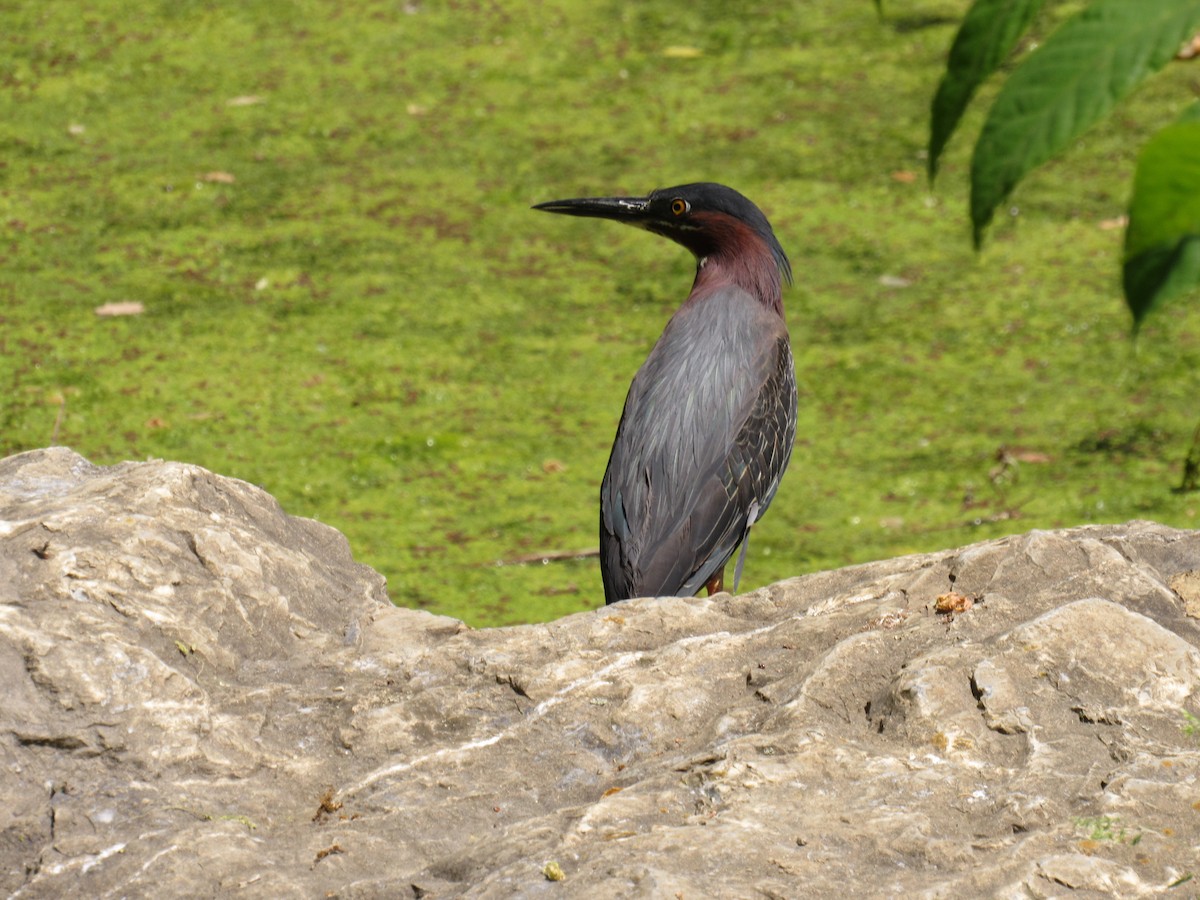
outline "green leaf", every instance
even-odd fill
[[[995,211],[1025,174],[1056,154],[1104,115],[1139,82],[1168,63],[1200,22],[1200,0],[1097,0],[1057,30],[1042,47],[1028,56],[1005,83],[991,108],[974,151],[971,176],[971,214],[976,248]]]
[[[1195,103],[1175,122],[1155,134],[1143,149],[1138,159],[1125,239],[1123,275],[1125,299],[1133,315],[1135,332],[1148,314],[1170,299],[1200,284],[1200,103]]]
[[[928,174],[931,181],[935,178],[940,156],[975,91],[999,66],[1009,54],[1020,36],[1044,4],[1044,0],[976,0],[966,15],[955,37],[948,56],[947,67],[932,102],[928,160]]]

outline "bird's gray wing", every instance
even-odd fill
[[[745,534],[749,512],[755,503],[760,516],[772,500],[790,455],[795,433],[795,376],[789,342],[782,320],[736,288],[727,288],[700,307],[680,309],[632,383],[601,491],[601,562],[608,602],[632,596],[694,594],[730,557]]]

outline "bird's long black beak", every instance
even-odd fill
[[[650,199],[643,197],[612,197],[610,198],[581,198],[551,201],[533,205],[533,209],[574,216],[602,218],[625,222],[631,224],[639,224],[645,220]]]

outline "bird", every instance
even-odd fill
[[[667,596],[692,597],[704,588],[709,596],[724,590],[725,568],[740,544],[742,551],[735,568],[734,593],[740,579],[750,529],[769,508],[791,457],[797,422],[797,390],[793,356],[782,303],[782,284],[793,282],[789,260],[762,210],[740,193],[719,183],[699,182],[655,190],[643,197],[588,197],[537,203],[532,209],[553,213],[616,220],[664,236],[692,251],[697,265],[690,293],[671,318],[633,379],[626,398],[600,491],[600,565],[606,605],[634,597]]]

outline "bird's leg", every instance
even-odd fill
[[[724,576],[724,567],[720,567],[714,574],[705,584],[707,596],[711,596],[724,590],[723,580]]]

